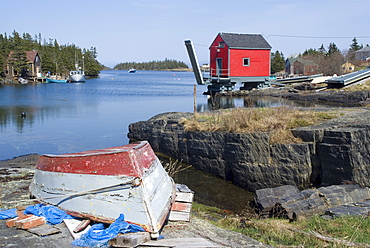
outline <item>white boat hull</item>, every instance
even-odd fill
[[[70,74],[69,80],[67,81],[72,82],[85,82],[86,80],[86,78],[83,71],[71,71]]]
[[[113,222],[121,214],[125,214],[125,220],[132,223],[137,224],[153,234],[158,233],[167,217],[175,197],[175,186],[173,180],[168,175],[157,157],[151,163],[150,167],[141,177],[125,175],[113,175],[91,174],[57,172],[49,170],[44,170],[36,169],[30,188],[30,194],[40,201],[45,203],[54,205],[62,209],[75,216],[88,218],[94,220],[108,223]],[[95,158],[87,158],[87,161],[93,163]],[[99,159],[103,156],[98,153]],[[64,166],[73,166],[73,163]],[[110,158],[116,158],[112,154]]]

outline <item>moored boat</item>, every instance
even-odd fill
[[[72,83],[76,82],[77,83],[81,82],[85,82],[86,80],[84,68],[84,56],[82,56],[82,61],[83,65],[82,68],[80,67],[77,59],[77,55],[75,53],[75,66],[76,70],[72,71],[70,71],[69,76],[68,82]]]
[[[21,77],[19,77],[18,82],[21,84],[28,84],[28,80]]]
[[[70,71],[69,76],[68,82],[85,82],[86,80],[85,76],[85,72],[82,70],[79,69],[75,71]]]
[[[175,197],[175,186],[173,181],[166,172],[148,142],[143,142],[97,150],[59,155],[44,155],[39,158],[30,188],[31,195],[38,201],[57,206],[72,215],[80,217],[86,217],[93,220],[109,223],[113,222],[120,214],[124,214],[127,221],[141,226],[156,238],[167,217]]]
[[[48,78],[46,78],[46,83],[67,83],[67,80],[60,80]]]

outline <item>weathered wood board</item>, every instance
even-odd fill
[[[61,231],[60,229],[54,226],[48,225],[49,224],[45,224],[38,226],[27,229],[27,231],[31,232],[32,233],[36,234],[40,236],[45,236],[53,234],[60,233]]]
[[[216,247],[218,246],[214,244],[207,240],[203,238],[174,238],[170,239],[165,239],[149,241],[145,243],[142,244],[142,246],[159,247]]]

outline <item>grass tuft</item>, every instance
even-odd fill
[[[174,177],[174,175],[178,173],[191,167],[191,165],[185,165],[181,163],[181,161],[176,160],[174,161],[170,158],[168,162],[163,165],[165,166],[163,166],[165,170],[170,177]]]
[[[315,216],[310,218],[303,218],[299,221],[291,222],[286,219],[259,219],[255,217],[240,215],[228,214],[223,211],[213,207],[209,207],[201,204],[193,203],[192,213],[201,218],[206,219],[212,223],[222,228],[238,232],[246,235],[263,243],[276,247],[330,247],[334,248],[357,247],[370,247],[370,216],[348,216],[337,218],[330,220],[325,220],[319,216]]]
[[[240,108],[211,112],[197,113],[192,119],[184,119],[180,122],[184,125],[186,131],[215,132],[245,133],[260,132],[270,132],[270,143],[298,143],[302,140],[295,138],[290,130],[294,128],[307,126],[336,117],[337,115],[333,113],[309,111],[302,111],[297,109],[286,107],[278,107],[274,108],[251,108],[253,109]]]

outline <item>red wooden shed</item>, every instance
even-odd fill
[[[214,40],[209,48],[210,52],[210,74],[213,83],[222,81],[225,82],[235,83],[239,82],[248,83],[252,83],[254,87],[260,83],[268,80],[270,73],[270,52],[272,48],[262,35],[258,34],[247,34],[225,33],[219,33]]]

